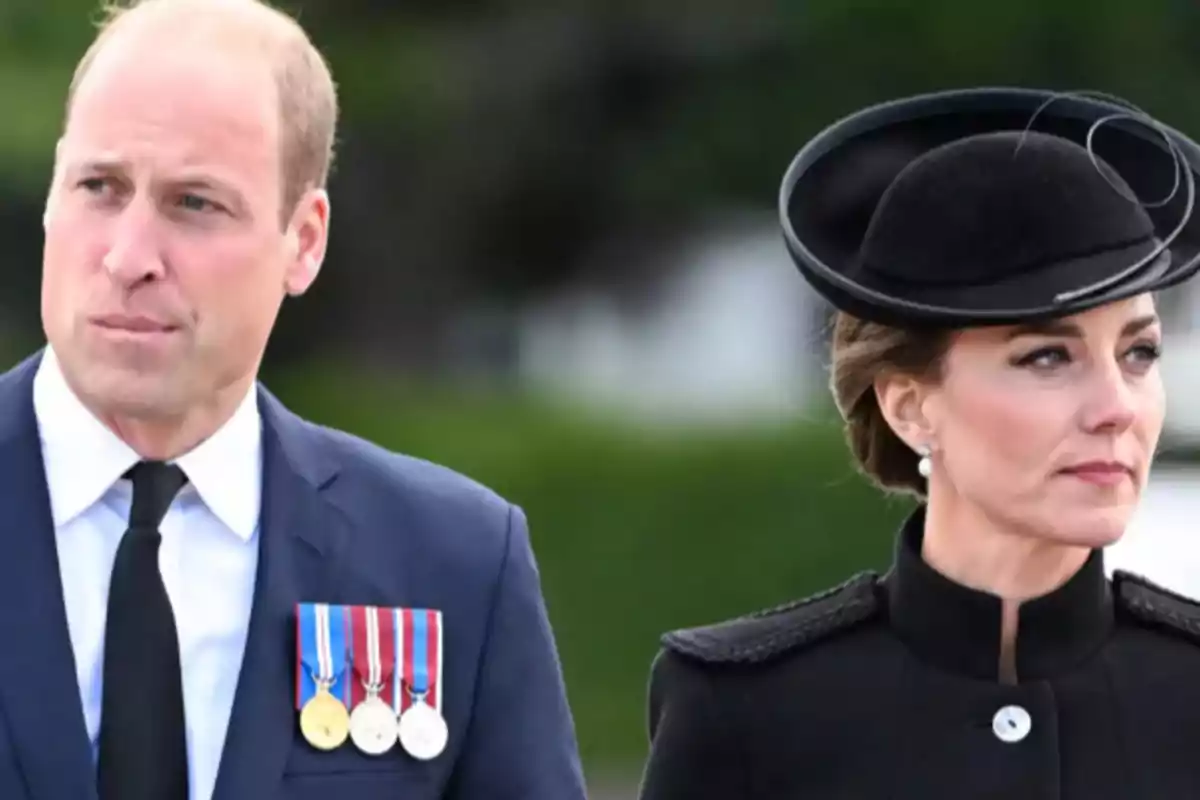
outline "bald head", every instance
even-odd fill
[[[97,61],[134,54],[142,46],[180,48],[199,45],[207,56],[215,55],[235,62],[244,61],[246,68],[269,69],[274,83],[280,123],[280,153],[282,198],[285,217],[308,189],[324,189],[333,162],[338,112],[336,89],[328,66],[297,21],[260,0],[135,0],[125,3],[105,6],[98,36],[78,64],[68,92],[65,123],[69,128],[74,101]]]

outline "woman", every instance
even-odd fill
[[[1162,336],[1153,293],[1191,277],[1200,265],[1200,219],[1193,215],[1200,148],[1116,101],[1019,90],[968,90],[929,95],[867,109],[829,128],[800,152],[785,178],[781,200],[786,242],[802,274],[838,311],[832,346],[832,385],[854,459],[882,490],[914,493],[921,500],[896,537],[894,565],[882,577],[866,572],[827,592],[770,611],[668,635],[653,668],[650,692],[651,752],[643,778],[642,800],[877,798],[1159,799],[1200,797],[1200,607],[1128,574],[1105,578],[1101,549],[1120,538],[1146,481],[1163,422],[1164,390],[1156,365]],[[796,535],[837,536],[838,531],[804,531]]]

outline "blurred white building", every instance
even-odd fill
[[[587,404],[632,414],[657,423],[688,422],[724,423],[790,417],[804,410],[824,387],[817,299],[788,259],[777,223],[773,218],[755,219],[704,233],[678,252],[665,272],[667,284],[657,286],[644,303],[624,304],[613,295],[575,293],[527,310],[519,323],[518,360],[521,381]]]

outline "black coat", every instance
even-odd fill
[[[828,592],[776,609],[708,627],[672,632],[653,666],[649,697],[651,751],[643,777],[641,800],[806,800],[849,799],[1162,800],[1200,799],[1200,605],[1124,572],[1107,580],[1099,550],[1063,588],[1022,606],[1016,650],[1018,685],[998,681],[1000,601],[952,582],[926,565],[919,555],[922,518],[918,512],[901,531],[893,567],[882,578],[867,572]]]

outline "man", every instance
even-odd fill
[[[256,373],[282,299],[310,289],[325,254],[331,208],[325,187],[335,133],[337,99],[327,66],[294,20],[254,0],[147,0],[112,16],[76,71],[46,205],[42,311],[48,347],[0,378],[0,478],[7,538],[0,568],[0,796],[8,800],[245,800],[329,797],[486,800],[573,800],[585,797],[576,742],[523,512],[461,476],[300,420],[257,384]],[[380,686],[394,673],[394,704],[364,729],[352,698],[360,678],[378,712]],[[354,614],[376,626],[350,646],[350,626],[330,645],[329,626]],[[308,657],[313,631],[303,622],[315,607],[326,632],[319,662]],[[382,630],[397,647],[396,669],[376,675]],[[338,697],[322,682],[319,703],[299,695],[324,675],[332,653]],[[361,645],[372,668],[340,658]]]

